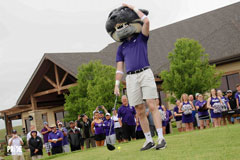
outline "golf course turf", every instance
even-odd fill
[[[78,151],[71,153],[61,154],[49,157],[45,157],[45,159],[68,160],[126,160],[159,160],[157,159],[190,160],[202,159],[205,160],[221,160],[232,159],[230,160],[240,159],[240,124],[230,125],[222,127],[195,131],[184,133],[166,135],[165,138],[167,142],[167,148],[163,150],[151,150],[140,152],[139,150],[142,146],[145,140],[138,140],[120,144],[115,145],[116,149],[113,151],[108,151],[106,147],[94,148],[82,151]],[[154,137],[155,142],[157,137]]]

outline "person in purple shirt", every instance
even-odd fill
[[[122,105],[121,106],[118,110],[118,120],[120,124],[121,128],[122,127],[124,142],[130,141],[132,137],[133,141],[134,140],[136,139],[136,135],[135,131],[136,125],[135,118],[136,112],[135,108],[129,105],[127,96],[125,95],[123,95],[121,101],[122,101]]]
[[[168,120],[166,121],[167,123],[166,130],[166,134],[168,134],[172,133],[172,129],[171,120],[173,119],[173,115],[171,111],[172,110],[170,110],[166,108],[167,116],[168,116]]]
[[[61,131],[62,131],[64,137],[63,138],[62,144],[63,148],[63,152],[66,152],[64,153],[69,152],[70,152],[70,148],[67,135],[68,132],[66,128],[62,126],[64,125],[62,124],[64,123],[60,122],[58,124],[58,130]]]
[[[204,129],[204,122],[205,120],[206,128],[209,128],[209,115],[207,105],[207,100],[206,102],[203,98],[203,95],[201,94],[198,95],[198,100],[195,104],[197,111],[198,109],[198,113],[200,124],[200,129]]]
[[[127,94],[129,99],[130,106],[134,106],[138,115],[146,140],[143,146],[140,150],[142,151],[147,150],[152,148],[159,149],[164,149],[166,146],[166,142],[163,136],[161,121],[158,120],[161,119],[160,114],[157,109],[156,100],[158,97],[157,89],[153,72],[150,68],[150,65],[148,59],[148,50],[147,44],[149,37],[149,25],[150,23],[148,17],[138,9],[131,5],[123,4],[123,6],[127,7],[133,10],[139,17],[142,21],[143,25],[140,33],[128,37],[118,48],[116,56],[117,69],[116,74],[116,82],[114,92],[116,95],[120,95],[119,86],[124,73],[123,74],[124,64],[125,64],[127,74],[126,81]],[[145,112],[145,106],[143,100],[146,100],[148,108],[152,114],[154,121],[155,127],[158,134],[158,138],[156,146],[152,138],[146,113]],[[120,24],[116,24],[116,26]]]
[[[47,122],[45,122],[43,123],[44,127],[41,131],[41,132],[43,136],[44,143],[46,151],[49,157],[51,154],[51,150],[50,152],[51,148],[51,144],[52,143],[48,142],[48,136],[51,131],[52,131],[50,127],[49,127]]]
[[[240,84],[237,84],[236,87],[237,93],[236,91],[235,96],[237,107],[237,109],[239,109],[240,103]]]
[[[180,111],[180,104],[181,104],[180,100],[176,100],[176,105],[173,110],[174,117],[176,121],[176,125],[179,132],[181,132],[185,131],[185,125],[186,124],[182,123],[182,113],[178,112]]]
[[[182,115],[182,123],[185,123],[186,129],[186,131],[192,131],[193,129],[193,122],[194,120],[192,114],[192,110],[194,110],[195,109],[192,102],[190,100],[189,102],[188,96],[185,92],[183,95],[182,93],[181,100],[180,109],[180,113],[184,113]]]
[[[236,108],[239,109],[240,109],[240,84],[237,84],[236,87],[237,92],[235,94],[236,104]],[[240,123],[240,117],[236,117],[237,122]]]
[[[52,145],[51,152],[52,150],[52,155],[56,154],[61,153],[63,152],[62,143],[63,139],[63,135],[62,131],[57,130],[56,125],[52,125],[51,127],[52,131],[53,132],[49,133],[48,138],[48,142],[51,142],[51,147]]]
[[[164,105],[160,105],[158,108],[159,112],[163,112],[161,113],[165,115],[161,117],[165,117],[166,118],[162,119],[162,125],[163,135],[167,134],[166,133],[166,128],[169,118],[169,114],[166,110],[165,106]]]
[[[96,146],[98,147],[103,146],[104,146],[104,142],[106,137],[104,130],[104,123],[102,119],[100,119],[99,113],[97,110],[94,114],[94,119],[91,124],[91,129],[92,133],[96,134],[95,135]]]
[[[218,127],[221,126],[221,119],[222,115],[221,112],[222,102],[221,98],[217,96],[217,94],[216,89],[211,89],[210,93],[210,97],[209,97],[207,102],[207,106],[210,110],[211,117],[213,120],[213,125],[214,127]]]
[[[223,112],[229,110],[231,110],[230,103],[229,105],[229,100],[227,98],[223,96],[223,94],[221,90],[219,90],[218,89],[217,94],[221,99],[223,103],[223,111],[222,109]],[[230,125],[231,123],[231,116],[229,115],[222,115],[222,119],[223,125],[227,125],[227,120]]]
[[[115,144],[116,140],[116,137],[114,127],[114,120],[111,119],[111,117],[110,113],[106,113],[106,120],[104,122],[104,126],[106,137],[106,143],[109,144],[113,144],[111,145]]]

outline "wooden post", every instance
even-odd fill
[[[37,110],[37,103],[36,99],[32,94],[31,97],[31,102],[32,110]]]
[[[7,113],[4,113],[4,117],[6,130],[6,135],[11,135],[12,129],[12,122],[11,121],[6,114]]]
[[[58,94],[61,94],[59,87],[60,89],[59,81],[59,77],[57,68],[56,64],[54,64],[54,68],[56,81],[57,84]]]

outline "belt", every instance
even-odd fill
[[[139,73],[150,68],[151,67],[145,67],[138,70],[132,71],[127,72],[127,76],[128,75]]]

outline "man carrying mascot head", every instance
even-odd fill
[[[114,92],[117,95],[119,95],[119,85],[121,80],[123,76],[124,64],[126,65],[126,70],[127,74],[126,81],[127,93],[130,105],[131,106],[135,106],[136,111],[140,121],[141,126],[143,130],[146,140],[143,146],[140,150],[142,151],[154,148],[159,149],[164,149],[166,146],[166,142],[163,136],[162,127],[162,123],[160,113],[157,106],[156,101],[158,97],[157,89],[153,73],[148,60],[147,43],[149,36],[149,20],[147,16],[140,10],[131,5],[123,4],[123,6],[119,12],[129,11],[130,10],[139,17],[137,17],[140,22],[134,21],[132,24],[128,22],[121,22],[123,18],[119,18],[120,23],[116,23],[115,28],[116,32],[110,36],[118,37],[114,40],[118,39],[123,42],[118,48],[116,58],[117,65],[116,78],[116,82]],[[145,113],[145,107],[142,100],[146,100],[148,107],[152,114],[154,122],[158,135],[158,139],[156,145],[153,141],[150,131],[147,117]],[[111,12],[108,18],[112,20],[117,19],[120,14],[115,11]],[[136,34],[139,27],[135,27],[137,23],[141,25],[141,30]],[[123,34],[131,33],[135,30],[135,33],[124,37]],[[134,27],[138,29],[133,30]],[[124,39],[123,41],[121,35]]]

